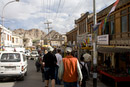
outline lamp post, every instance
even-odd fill
[[[1,18],[2,22],[2,26],[4,26],[4,10],[7,5],[14,2],[19,2],[19,0],[14,0],[16,1],[11,1],[5,4],[2,10],[2,18],[1,16],[2,20]]]
[[[97,33],[92,32],[94,33],[93,38],[93,87],[97,87]],[[94,17],[93,15],[94,28],[95,28],[97,23],[96,14],[96,2],[95,1],[97,0],[93,0],[93,11]],[[93,28],[93,30],[94,30],[94,29]]]

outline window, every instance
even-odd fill
[[[121,16],[122,14],[121,21],[121,32],[127,32],[127,14],[126,16],[127,12],[127,9],[126,9],[122,11],[121,12]]]
[[[9,35],[7,35],[7,39],[9,42]]]
[[[16,38],[16,43],[18,43],[18,38]]]
[[[105,34],[109,34],[109,22],[107,22],[106,25],[105,30]]]
[[[10,37],[10,42],[11,40],[11,35]]]
[[[12,43],[14,43],[14,37],[12,37]]]
[[[21,61],[20,56],[20,54],[18,53],[4,53],[3,55],[2,53],[1,60],[0,61],[3,62],[20,62]]]
[[[110,16],[110,34],[114,34],[115,32],[114,33],[115,28],[114,17],[115,16]]]
[[[27,60],[26,59],[26,56],[24,54],[23,56],[23,61]]]

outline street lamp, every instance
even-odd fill
[[[19,0],[14,0],[16,1],[11,1],[5,4],[2,10],[2,18],[1,16],[2,20],[2,26],[4,26],[4,10],[7,5],[14,2],[19,2]]]

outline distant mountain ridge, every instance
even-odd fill
[[[23,38],[31,38],[33,40],[41,40],[43,38],[45,38],[43,37],[47,34],[46,33],[39,29],[32,29],[28,30],[22,29],[15,29],[13,32],[14,34],[23,36]]]

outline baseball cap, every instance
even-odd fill
[[[67,47],[65,50],[66,54],[68,52],[72,52],[72,48],[71,47]]]
[[[55,49],[51,47],[50,48],[49,46],[48,51],[53,51]]]

